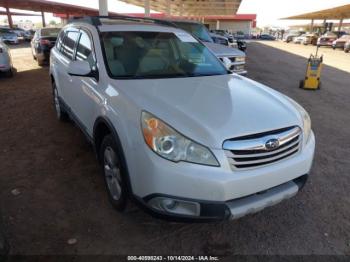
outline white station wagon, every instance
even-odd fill
[[[77,123],[93,145],[98,159],[102,166],[110,202],[118,210],[124,210],[129,199],[135,200],[157,217],[185,220],[213,220],[234,219],[260,210],[296,195],[305,183],[313,161],[315,142],[309,116],[303,108],[291,99],[263,85],[228,71],[220,61],[209,49],[190,34],[180,29],[167,26],[152,20],[126,17],[87,17],[74,20],[62,29],[55,47],[51,51],[50,69],[55,107],[60,121],[70,118]]]

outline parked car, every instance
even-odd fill
[[[237,39],[235,39],[233,35],[229,33],[224,30],[211,30],[211,35],[214,41],[215,42],[216,42],[213,35],[214,34],[220,35],[227,38],[228,40],[228,44],[230,47],[237,48],[242,51],[245,52],[247,48],[246,42],[241,38]]]
[[[306,34],[301,35],[296,37],[294,37],[293,42],[293,43],[297,44],[301,44],[304,40],[306,36]]]
[[[201,23],[195,21],[181,20],[165,20],[172,24],[169,24],[180,28],[184,30],[189,32],[203,42],[220,60],[224,63],[228,70],[235,73],[243,75],[247,74],[245,67],[245,63],[246,63],[245,59],[246,57],[245,53],[235,48],[231,48],[214,42],[207,28]],[[222,36],[219,37],[222,38]]]
[[[314,33],[310,33],[305,35],[302,41],[302,44],[307,45],[311,44],[312,45],[317,45],[318,35],[319,34]]]
[[[288,43],[293,41],[295,37],[297,37],[300,35],[298,34],[287,34],[283,39],[284,42]]]
[[[333,49],[339,48],[344,49],[345,43],[350,40],[350,35],[344,35],[337,39],[338,40],[333,41],[332,46]]]
[[[229,42],[230,43],[234,43],[235,41],[234,36],[226,31],[224,30],[211,30],[211,33],[215,34],[220,35],[227,38]]]
[[[268,34],[261,34],[259,38],[259,39],[264,40],[275,40],[277,39],[273,36]]]
[[[229,46],[229,42],[228,38],[224,37],[224,36],[213,33],[210,33],[211,38],[213,39],[214,43],[223,45],[228,46]]]
[[[37,60],[39,66],[43,65],[49,61],[50,53],[51,48],[54,46],[59,32],[61,28],[41,28],[36,31],[31,42],[31,48],[34,61],[35,60]]]
[[[345,43],[344,48],[344,52],[348,53],[350,50],[350,40],[349,40]]]
[[[328,32],[326,33],[320,37],[318,38],[317,45],[318,47],[323,46],[332,46],[334,39],[335,41],[338,37],[335,33],[331,32]]]
[[[235,219],[278,203],[297,194],[305,183],[313,161],[315,140],[309,116],[303,108],[290,98],[257,82],[238,75],[229,73],[220,61],[204,44],[182,29],[151,22],[147,19],[112,18],[75,19],[63,29],[51,54],[50,71],[54,104],[58,119],[63,120],[70,118],[82,129],[93,146],[102,166],[108,196],[111,203],[120,212],[126,207],[128,199],[132,198],[156,216],[200,221],[211,220]]]
[[[0,28],[0,36],[3,42],[7,44],[18,44],[19,42],[19,40],[16,33],[14,33],[11,29],[7,28]]]
[[[5,74],[6,76],[11,77],[13,76],[13,68],[11,56],[10,51],[6,44],[0,39],[0,72]]]

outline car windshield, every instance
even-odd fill
[[[41,36],[46,37],[57,37],[59,32],[60,32],[61,29],[59,28],[44,28],[42,29],[41,30]]]
[[[177,22],[174,22],[177,26],[186,31],[189,32],[194,35],[199,39],[205,42],[213,42],[212,38],[210,36],[208,31],[204,25],[197,23],[184,22],[180,22],[176,21]]]
[[[191,35],[185,32],[168,33],[162,32],[106,32],[102,33],[102,40],[106,64],[111,77],[125,79],[155,78],[192,77],[197,76],[220,75],[228,73],[223,65],[203,44],[199,42]]]

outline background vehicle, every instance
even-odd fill
[[[312,45],[317,45],[318,35],[319,34],[313,33],[309,34],[306,34],[303,39],[302,42],[302,44],[307,45],[311,44]]]
[[[1,39],[0,42],[0,72],[5,74],[6,76],[11,77],[13,76],[13,68],[12,61],[9,48],[7,46]]]
[[[4,42],[8,44],[18,44],[19,42],[19,40],[17,34],[10,29],[8,28],[0,28],[0,36],[3,41]]]
[[[245,66],[245,60],[246,56],[245,53],[237,49],[215,43],[210,34],[207,28],[201,23],[193,21],[181,20],[166,20],[175,26],[189,32],[193,35],[199,39],[220,59],[225,65],[227,69],[235,73],[243,75],[247,73]],[[218,38],[222,38],[222,36],[218,36]]]
[[[337,39],[338,40],[333,41],[332,46],[333,49],[339,48],[344,49],[345,43],[350,40],[350,35],[344,35]]]
[[[229,42],[228,38],[221,35],[216,34],[214,33],[210,33],[211,38],[213,39],[214,43],[223,45],[228,46],[229,46]]]
[[[229,43],[229,46],[232,47],[237,48],[242,51],[245,52],[247,48],[247,44],[246,43],[243,39],[244,39],[244,35],[243,33],[243,38],[236,38],[231,34],[227,32],[224,30],[211,30],[212,34],[210,35],[215,34],[220,35],[227,38]],[[215,43],[215,40],[214,41]]]
[[[283,41],[288,43],[293,41],[295,37],[297,37],[300,35],[296,34],[287,34],[283,39]]]
[[[331,32],[328,32],[326,33],[320,37],[318,38],[317,45],[318,47],[323,46],[332,46],[334,40],[335,41],[338,37],[335,33]]]
[[[305,40],[306,34],[301,35],[296,37],[294,37],[293,42],[293,43],[298,44],[300,44]]]
[[[54,46],[59,32],[61,28],[41,28],[36,31],[31,42],[31,47],[32,53],[34,60],[37,60],[39,66],[41,66],[45,64],[45,63],[49,61],[50,53],[51,48]]]
[[[268,34],[261,34],[259,38],[261,40],[276,40],[276,37],[273,36]]]
[[[98,153],[110,202],[119,211],[124,211],[129,195],[155,215],[172,218],[212,220],[235,219],[278,203],[297,194],[305,183],[312,164],[315,142],[310,119],[306,111],[290,98],[252,80],[229,73],[222,64],[208,48],[189,33],[181,29],[152,23],[147,20],[133,20],[129,18],[107,19],[102,20],[77,20],[64,28],[51,54],[50,74],[52,79],[53,99],[58,119],[71,117],[84,131]]]
[[[350,40],[349,40],[345,43],[344,48],[344,52],[348,53],[350,50]]]

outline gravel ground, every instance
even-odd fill
[[[298,81],[304,77],[305,58],[257,43],[249,43],[248,60],[249,77],[264,83],[290,96],[299,102],[310,112],[317,141],[317,151],[310,179],[304,190],[296,197],[256,214],[234,221],[206,224],[191,224],[171,223],[152,218],[133,205],[124,215],[114,211],[108,202],[99,168],[90,147],[81,132],[70,123],[62,124],[56,120],[53,108],[47,68],[41,68],[35,65],[28,48],[17,47],[13,52],[14,63],[18,71],[13,79],[0,78],[0,205],[5,226],[5,232],[11,247],[11,254],[122,254],[126,255],[175,254],[206,254],[219,255],[242,254],[350,254],[350,199],[348,194],[350,186],[350,127],[350,74],[331,67],[325,66],[323,74],[323,89],[319,91],[307,91],[298,89]]]

